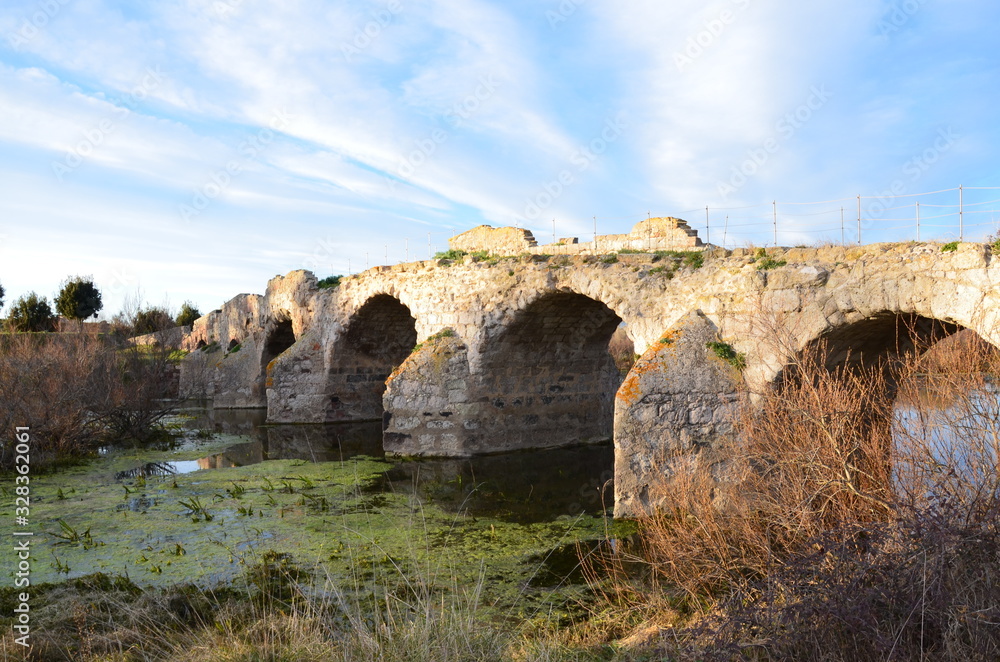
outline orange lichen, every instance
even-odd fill
[[[645,353],[636,362],[626,377],[616,394],[616,398],[629,406],[633,405],[640,400],[644,393],[641,385],[644,375],[659,373],[665,368],[665,364],[660,355],[661,351],[673,345],[681,334],[681,330],[675,329],[664,333],[659,340],[651,344]]]
[[[266,373],[265,388],[272,388],[274,383],[273,376],[273,368],[278,359],[276,358],[270,361],[266,367]]]

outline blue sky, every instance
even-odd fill
[[[6,0],[0,9],[0,280],[10,301],[31,289],[51,297],[68,274],[93,275],[112,314],[128,293],[175,307],[190,299],[206,312],[239,292],[262,292],[268,277],[307,267],[321,276],[419,257],[446,248],[446,237],[482,223],[528,227],[544,242],[553,235],[591,238],[595,215],[600,234],[624,232],[648,214],[683,216],[712,241],[730,246],[772,242],[775,217],[783,245],[857,239],[858,194],[862,198],[863,241],[914,238],[919,201],[923,238],[958,238],[958,186],[962,184],[964,237],[978,238],[994,231],[1000,215],[998,168],[1000,61],[995,32],[1000,6],[984,0],[842,0],[838,2],[593,0],[532,1],[436,0],[341,1],[181,0],[141,3],[101,0]]]

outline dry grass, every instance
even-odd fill
[[[340,661],[347,662],[414,662],[424,660],[458,662],[541,658],[520,656],[523,640],[516,632],[483,616],[478,586],[435,595],[396,592],[347,595],[330,579],[313,583],[290,565],[264,562],[248,571],[246,585],[217,593],[189,587],[166,591],[141,591],[125,580],[97,575],[49,590],[34,599],[43,605],[34,611],[32,661],[210,662],[235,662],[247,660],[302,662]],[[0,636],[0,658],[21,659],[12,634]]]
[[[403,661],[544,660],[1000,660],[1000,398],[989,375],[1000,373],[996,352],[978,341],[958,338],[929,354],[883,369],[827,371],[822,349],[803,357],[783,386],[747,399],[738,420],[738,438],[723,465],[702,463],[701,457],[667,458],[677,470],[658,495],[673,507],[643,521],[638,552],[605,554],[602,562],[584,564],[597,599],[590,621],[568,628],[514,629],[483,612],[476,587],[456,587],[445,593],[384,590],[379,599],[352,599],[326,585],[320,594],[283,572],[252,584],[269,596],[137,593],[119,585],[96,596],[70,588],[37,619],[47,622],[35,660],[176,660],[370,660]],[[0,643],[0,655],[13,650],[7,636]]]
[[[635,363],[638,357],[635,352],[634,343],[628,336],[625,330],[624,326],[619,326],[615,331],[610,340],[608,350],[614,361],[616,366],[622,375],[626,375],[631,368]]]
[[[1000,399],[988,374],[999,374],[995,351],[982,343],[959,338],[927,357],[905,360],[892,371],[880,368],[827,372],[822,349],[800,360],[793,380],[746,403],[738,422],[738,440],[719,481],[719,468],[691,460],[660,488],[663,499],[675,507],[643,520],[641,561],[648,565],[640,582],[632,572],[626,579],[617,560],[609,568],[619,579],[608,592],[618,609],[643,611],[646,621],[662,625],[669,636],[657,637],[660,652],[680,659],[969,660],[1000,659],[1000,435]],[[904,407],[894,411],[895,378]]]

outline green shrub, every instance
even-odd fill
[[[945,244],[941,246],[941,252],[953,252],[957,250],[959,242],[958,241],[954,241]]]
[[[765,248],[758,248],[755,255],[751,260],[751,262],[755,262],[758,270],[768,270],[784,266],[788,263],[784,260],[776,260],[772,257],[768,255]]]
[[[134,316],[132,333],[138,336],[153,333],[171,328],[175,326],[175,322],[167,309],[159,306],[149,306],[137,311]]]
[[[653,275],[663,273],[667,279],[672,279],[674,275],[674,271],[672,267],[669,267],[665,265],[661,265],[653,268],[648,271],[648,274]]]
[[[467,252],[462,250],[450,249],[449,250],[436,253],[434,256],[435,260],[457,260],[466,256]]]
[[[653,253],[654,262],[666,258],[670,258],[675,261],[679,260],[686,266],[697,269],[704,265],[704,251],[687,251],[665,250],[658,250]]]
[[[728,363],[738,370],[742,371],[746,366],[746,358],[744,354],[736,352],[728,343],[717,341],[710,341],[705,344],[708,349],[712,350],[715,355]]]
[[[35,292],[31,292],[19,298],[13,305],[9,313],[8,322],[12,329],[19,332],[43,332],[53,330],[55,318],[46,297],[39,297]]]
[[[318,281],[317,286],[321,289],[331,289],[337,287],[340,283],[344,276],[341,275],[332,275]]]
[[[600,261],[605,264],[613,264],[618,262],[618,258],[617,254],[611,254],[600,257]]]
[[[686,252],[683,259],[683,263],[693,269],[697,269],[704,265],[704,253],[696,251],[692,251],[690,252]]]

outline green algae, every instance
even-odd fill
[[[552,552],[574,544],[629,532],[592,515],[564,516],[548,522],[511,522],[443,507],[419,495],[386,488],[384,478],[393,463],[361,455],[343,461],[314,463],[301,460],[270,460],[247,466],[202,470],[178,475],[121,477],[122,473],[151,462],[161,463],[194,460],[246,441],[244,437],[219,435],[207,440],[187,436],[169,450],[122,450],[62,472],[32,478],[31,528],[34,532],[32,583],[64,581],[98,572],[125,576],[140,587],[164,587],[188,583],[209,588],[245,581],[246,572],[268,554],[289,554],[302,569],[342,590],[369,594],[418,587],[435,592],[480,586],[485,600],[508,613],[525,617],[581,596],[582,587],[541,579],[552,573],[545,566]],[[12,506],[0,516],[12,518]]]

